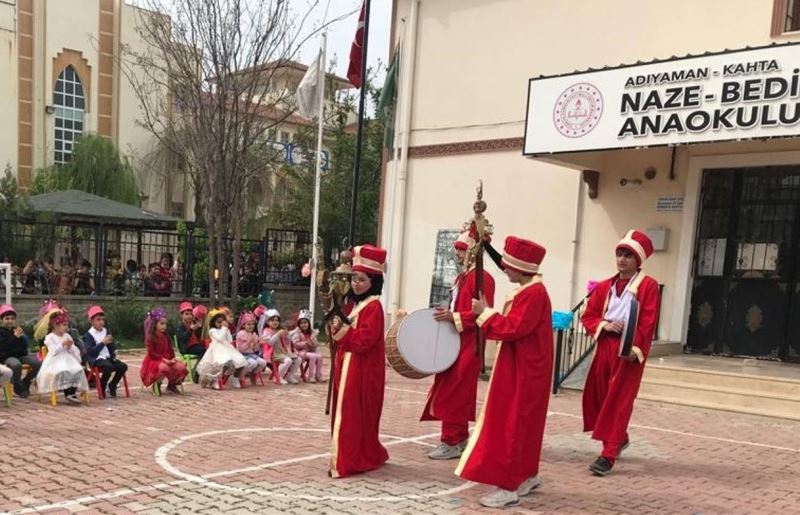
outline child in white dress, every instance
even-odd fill
[[[227,325],[224,312],[219,309],[214,309],[208,313],[204,330],[210,339],[211,343],[196,368],[199,377],[201,388],[210,386],[215,389],[220,389],[220,382],[235,374],[240,377],[232,377],[231,383],[232,387],[238,387],[246,375],[248,364],[243,355],[234,347],[231,333]]]
[[[81,404],[76,392],[88,392],[88,384],[84,370],[81,364],[81,353],[73,339],[67,332],[69,320],[68,315],[65,310],[58,308],[53,308],[46,313],[38,323],[36,327],[34,337],[39,340],[46,332],[50,331],[44,338],[44,344],[48,350],[37,377],[37,384],[40,392],[50,392],[63,391],[67,401],[73,404]]]

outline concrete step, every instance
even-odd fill
[[[647,364],[642,382],[670,382],[684,383],[715,388],[728,388],[756,393],[773,394],[794,397],[800,400],[800,379],[795,379],[743,373],[734,373],[703,368],[690,368],[681,366],[661,365],[656,360]]]
[[[800,420],[800,380],[786,378],[738,374],[702,369],[697,369],[649,364],[645,371],[638,398],[654,401],[782,418]]]

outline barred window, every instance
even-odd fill
[[[55,163],[62,164],[70,160],[75,142],[83,133],[84,127],[85,99],[83,86],[78,75],[72,66],[68,66],[60,73],[55,85],[53,97],[53,102],[55,119],[54,158]]]

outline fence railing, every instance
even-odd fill
[[[588,297],[584,297],[571,311],[572,317],[569,327],[565,329],[557,329],[556,334],[556,350],[552,393],[556,394],[563,381],[570,375],[593,350],[595,343],[592,335],[587,333],[580,320],[584,311]]]
[[[12,263],[11,275],[0,278],[0,291],[10,289],[13,294],[76,295],[204,296],[208,296],[208,239],[191,228],[185,231],[149,230],[132,227],[107,227],[100,224],[43,222],[0,219],[0,262]],[[262,239],[242,239],[240,247],[239,293],[243,296],[256,295],[269,286],[308,284],[309,279],[301,277],[300,270],[311,255],[310,237],[306,231],[270,229]],[[227,263],[214,271],[215,278],[227,272],[229,286],[232,279],[233,240],[226,239],[222,241]]]

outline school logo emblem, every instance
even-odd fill
[[[558,98],[554,106],[553,119],[555,126],[562,135],[572,138],[579,138],[591,132],[599,122],[603,112],[603,99],[601,93],[594,85],[587,83],[578,83],[567,88]]]

